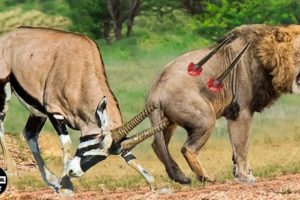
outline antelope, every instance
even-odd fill
[[[16,174],[16,167],[8,150],[4,137],[4,121],[12,91],[13,91],[21,103],[31,112],[24,129],[23,134],[38,166],[45,183],[57,192],[66,193],[72,192],[73,188],[70,178],[82,176],[87,170],[111,154],[121,155],[128,164],[142,174],[153,190],[154,178],[144,170],[130,151],[133,147],[148,137],[165,128],[168,124],[164,119],[156,126],[137,134],[130,138],[125,137],[130,131],[151,113],[156,108],[150,105],[146,106],[142,111],[126,124],[122,125],[122,117],[118,103],[108,83],[101,54],[95,42],[87,37],[80,34],[38,27],[21,27],[0,37],[0,143],[4,156],[4,167],[9,173]],[[63,168],[60,178],[53,174],[46,166],[40,153],[38,142],[38,137],[48,117],[59,136],[63,154]],[[81,135],[79,144],[74,158],[70,155],[71,140],[66,127],[80,131]]]

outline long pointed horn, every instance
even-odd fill
[[[167,128],[170,122],[169,121],[167,118],[165,118],[158,123],[158,124],[151,128],[145,130],[133,136],[128,139],[124,140],[126,141],[121,142],[121,148],[124,150],[129,150],[135,147],[135,146],[158,132]]]
[[[235,66],[240,59],[244,53],[248,48],[250,45],[250,43],[248,43],[239,53],[234,59],[227,69],[220,75],[219,76],[217,79],[217,80],[221,81],[225,80],[224,79],[230,72]]]
[[[148,116],[157,108],[153,105],[148,105],[129,121],[120,127],[114,130],[112,130],[112,137],[115,143],[119,142],[122,138],[123,138],[134,128],[138,125]]]
[[[188,66],[188,71],[189,75],[194,76],[199,76],[202,70],[202,65],[203,65],[215,54],[226,44],[231,40],[234,35],[232,34],[230,34],[227,38],[223,40],[220,44],[207,55],[203,58],[197,63],[195,65],[192,61]]]
[[[212,91],[214,92],[218,92],[223,89],[224,85],[222,81],[228,76],[231,71],[236,65],[237,63],[248,48],[250,45],[250,43],[248,43],[239,53],[234,59],[231,63],[222,74],[219,75],[217,79],[211,78],[208,79],[207,84],[208,88]]]

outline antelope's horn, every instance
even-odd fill
[[[245,52],[248,48],[250,45],[250,43],[248,43],[239,53],[234,59],[229,66],[217,79],[218,81],[222,82],[224,79],[230,72],[235,66]]]
[[[169,121],[167,118],[165,118],[158,123],[158,124],[151,128],[145,130],[133,136],[128,139],[124,140],[126,141],[121,142],[121,148],[124,150],[129,150],[135,147],[135,146],[158,132],[167,128],[170,122]]]
[[[157,108],[153,105],[148,105],[135,116],[128,122],[114,130],[112,130],[112,137],[115,143],[119,142],[122,138],[123,138],[134,128],[138,125],[148,116]]]
[[[201,66],[203,65],[216,53],[226,44],[231,40],[234,35],[232,34],[230,34],[227,38],[222,41],[218,46],[207,55],[196,64],[197,66]]]

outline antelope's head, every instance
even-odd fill
[[[108,117],[106,113],[106,106],[107,102],[106,97],[103,97],[98,106],[95,113],[98,126],[101,128],[101,133],[92,135],[87,135],[80,138],[80,144],[79,144],[74,157],[70,162],[67,168],[66,172],[69,176],[74,177],[80,177],[90,168],[106,158],[110,154],[117,154],[121,153],[121,151],[130,149],[150,136],[163,129],[165,127],[160,125],[160,128],[152,129],[147,130],[139,133],[134,136],[136,138],[126,138],[126,136],[130,131],[144,120],[155,108],[154,106],[149,106],[147,107],[139,113],[127,123],[116,129],[112,130],[108,130]],[[123,146],[121,142],[125,142]]]

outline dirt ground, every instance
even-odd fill
[[[277,177],[271,180],[262,179],[258,180],[256,184],[250,185],[241,185],[233,181],[222,184],[219,183],[196,188],[192,188],[187,186],[182,190],[174,190],[171,194],[169,189],[168,193],[152,192],[147,188],[126,190],[114,192],[85,191],[75,192],[72,197],[63,197],[59,194],[55,194],[51,189],[38,191],[23,191],[15,189],[14,186],[9,185],[5,192],[0,195],[0,199],[18,199],[22,200],[24,199],[28,200],[33,199],[43,200],[62,199],[73,199],[77,200],[86,199],[90,200],[97,199],[113,200],[134,199],[141,199],[145,200],[152,199],[195,199],[212,200],[216,199],[229,200],[242,199],[240,200],[251,199],[263,200],[276,199],[300,199],[300,174],[296,174],[294,175],[288,175]],[[6,137],[9,147],[9,148],[12,153],[17,165],[18,170],[32,171],[36,169],[35,163],[29,151],[25,148],[21,149],[18,147],[20,143],[11,137]],[[41,146],[46,145],[48,142],[42,143],[48,140],[47,138],[41,142]],[[1,167],[3,161],[0,159]]]
[[[295,175],[289,175],[278,177],[272,180],[261,180],[252,185],[241,185],[233,182],[222,184],[216,184],[197,188],[189,189],[182,191],[175,191],[171,194],[160,194],[156,192],[150,192],[148,188],[133,190],[113,192],[103,193],[95,191],[76,192],[72,197],[62,197],[58,194],[54,194],[52,190],[34,191],[18,191],[10,187],[0,197],[0,199],[24,199],[28,200],[33,199],[45,200],[58,199],[73,199],[77,200],[82,199],[87,199],[91,200],[96,199],[114,200],[127,199],[163,199],[161,200],[170,199],[195,199],[209,200],[220,199],[225,200],[244,199],[257,199],[261,200],[278,199],[300,199],[300,173]]]

